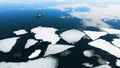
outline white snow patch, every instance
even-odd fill
[[[120,39],[114,39],[112,42],[112,44],[118,47],[120,47]]]
[[[44,27],[38,26],[40,27],[34,28],[30,31],[34,33],[35,33],[35,38],[38,39],[45,41],[52,42],[50,43],[55,44],[59,41],[60,37],[56,34],[54,33],[58,30],[54,28]]]
[[[26,30],[21,29],[21,30],[14,31],[13,33],[17,35],[22,35],[28,33]]]
[[[59,35],[63,38],[63,39],[69,43],[73,43],[78,42],[81,38],[85,36],[85,34],[84,33],[80,31],[75,29],[71,29],[71,30],[64,31],[64,32]]]
[[[94,47],[99,48],[117,57],[120,58],[120,52],[119,54],[120,50],[120,49],[116,47],[110,43],[102,39],[100,39],[87,43],[90,45]]]
[[[43,58],[31,61],[25,62],[15,63],[11,62],[5,63],[7,62],[1,62],[0,64],[0,68],[56,68],[58,65],[58,59],[57,59],[53,57],[45,57],[47,58]]]
[[[119,66],[120,68],[120,60],[118,59],[117,58],[116,66]]]
[[[109,65],[99,65],[101,66],[92,67],[95,68],[113,68]]]
[[[12,37],[14,38],[9,38],[0,40],[0,51],[7,52],[9,52],[15,44],[17,41],[18,38],[19,40],[19,37]]]
[[[107,28],[101,28],[101,30],[108,32],[110,34],[120,34],[120,30],[119,29]]]
[[[56,54],[64,51],[70,48],[73,48],[75,46],[69,45],[56,44],[54,45],[50,44],[49,46],[48,44],[48,47],[46,51],[44,56],[47,56],[52,54]]]
[[[102,36],[107,35],[107,33],[106,32],[102,32],[98,31],[100,32],[96,31],[85,31],[87,30],[83,31],[93,40],[95,40]]]
[[[31,59],[37,57],[38,57],[41,52],[41,50],[39,49],[37,50],[36,50],[27,58]]]
[[[28,39],[26,44],[25,47],[26,48],[28,48],[37,43],[39,41],[32,39]]]
[[[94,55],[94,51],[92,50],[87,50],[83,51],[84,56],[89,57],[93,57]]]

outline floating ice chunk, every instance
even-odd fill
[[[82,65],[87,67],[91,67],[89,68],[93,67],[93,64],[87,63],[83,63]]]
[[[118,47],[120,47],[120,39],[115,39],[112,41],[112,45],[113,44]]]
[[[80,31],[75,29],[70,29],[72,30],[68,30],[60,34],[60,35],[63,39],[69,43],[73,43],[77,42],[84,36],[86,35],[84,33]]]
[[[101,58],[100,58],[98,59],[97,59],[100,65],[101,64],[102,65],[108,64],[111,63]]]
[[[99,65],[101,66],[92,67],[95,68],[113,68],[109,65]]]
[[[7,62],[1,62],[0,64],[0,68],[57,68],[58,64],[58,59],[57,59],[53,57],[45,57],[47,58],[43,58],[39,59],[26,62],[15,63],[11,62],[5,63]]]
[[[17,41],[18,38],[19,40],[19,37],[12,37],[14,38],[9,38],[0,40],[0,51],[7,52],[9,52],[15,44]]]
[[[93,40],[95,40],[102,36],[107,35],[107,33],[106,32],[102,32],[98,31],[100,32],[96,31],[83,31]]]
[[[49,46],[48,44],[48,47],[46,51],[44,56],[47,56],[52,54],[56,54],[64,51],[70,48],[71,48],[75,47],[71,45],[66,45],[58,44],[54,45],[50,44]]]
[[[110,34],[120,34],[120,30],[111,28],[101,28],[101,30],[108,32]]]
[[[36,50],[27,58],[31,59],[37,57],[38,57],[41,52],[41,50],[39,49],[37,50]]]
[[[94,55],[94,51],[92,50],[87,50],[83,51],[83,54],[87,57],[93,57]]]
[[[98,40],[93,41],[89,43],[88,44],[94,47],[99,48],[117,57],[120,58],[120,52],[119,54],[120,50],[120,49],[114,46],[110,43],[102,39],[98,39]]]
[[[21,29],[21,30],[14,31],[13,33],[15,33],[17,35],[22,35],[28,33],[26,30]]]
[[[28,48],[33,45],[37,43],[39,41],[32,39],[28,39],[27,44],[26,42],[25,48]]]
[[[118,59],[117,58],[116,66],[119,66],[120,68],[120,60]]]
[[[60,37],[56,34],[54,33],[58,30],[54,28],[44,27],[38,26],[40,27],[34,28],[30,31],[34,33],[35,33],[35,38],[38,39],[45,41],[51,42],[53,44],[57,43],[59,41]]]

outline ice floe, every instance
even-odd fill
[[[14,31],[13,33],[17,35],[22,35],[28,33],[26,30],[22,29],[20,30]]]
[[[71,30],[64,31],[64,32],[59,35],[63,38],[63,39],[69,43],[73,43],[78,42],[81,38],[85,36],[85,34],[84,33],[80,31],[75,29],[71,29]]]
[[[32,39],[28,39],[26,44],[25,47],[26,48],[28,48],[32,46],[38,42],[37,40]]]
[[[87,63],[82,63],[83,66],[90,67],[90,68],[93,67],[93,64]]]
[[[87,50],[83,51],[84,56],[89,57],[93,57],[94,55],[94,51],[92,50]]]
[[[118,47],[120,47],[120,39],[114,39],[112,42],[112,44]]]
[[[56,54],[64,51],[70,48],[73,48],[75,46],[71,45],[67,45],[57,44],[53,45],[52,44],[48,45],[48,47],[46,51],[44,56],[47,56],[52,54]]]
[[[17,41],[18,38],[19,40],[19,37],[11,37],[13,38],[8,38],[0,40],[0,51],[7,52],[9,52],[15,44]]]
[[[38,57],[41,52],[41,50],[39,49],[36,50],[27,58],[31,59],[37,57]]]
[[[43,27],[39,26],[39,27],[34,28],[30,31],[34,33],[35,33],[35,38],[38,39],[45,41],[51,42],[53,44],[57,43],[59,41],[60,37],[56,34],[54,33],[58,30],[57,29],[48,27]]]
[[[110,43],[102,39],[100,39],[87,43],[92,46],[103,50],[119,58],[120,58],[120,52],[119,54],[120,50],[120,49],[116,47]]]
[[[117,58],[116,66],[120,67],[120,60],[118,59]]]
[[[56,68],[58,65],[58,59],[53,57],[45,57],[47,58],[43,58],[39,59],[26,62],[14,63],[16,62],[0,62],[0,68]]]
[[[110,34],[120,34],[120,30],[119,29],[107,28],[101,28],[101,30],[108,32]]]
[[[113,68],[109,65],[99,65],[101,66],[92,67],[95,68]]]
[[[83,31],[93,40],[95,40],[101,37],[102,36],[107,35],[107,33],[106,32],[94,31],[85,31],[87,30]]]

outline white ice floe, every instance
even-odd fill
[[[110,34],[120,34],[120,30],[119,29],[107,28],[101,28],[101,30],[108,32]]]
[[[13,33],[17,35],[22,35],[28,33],[26,30],[21,29],[21,30],[14,31]]]
[[[113,68],[109,65],[99,65],[101,66],[92,67],[95,68]]]
[[[89,57],[93,57],[94,55],[94,51],[92,50],[87,50],[83,51],[84,56]]]
[[[95,40],[101,37],[102,36],[107,35],[107,33],[106,32],[94,31],[85,31],[87,30],[83,31],[93,40]]]
[[[93,67],[93,64],[87,63],[82,63],[83,66],[90,67],[90,68]]]
[[[111,63],[101,58],[98,58],[97,60],[99,64],[103,65]]]
[[[78,42],[81,38],[85,36],[85,34],[84,33],[80,31],[75,29],[71,29],[71,30],[64,31],[64,32],[59,35],[63,38],[63,39],[69,43],[73,43]]]
[[[30,61],[26,62],[18,62],[20,63],[11,62],[5,63],[7,62],[0,62],[0,68],[56,68],[58,65],[58,59],[57,59],[53,57],[45,57],[47,58],[43,58]]]
[[[92,46],[103,50],[119,58],[120,58],[120,52],[119,54],[120,50],[120,49],[116,47],[110,43],[102,39],[100,39],[87,43]]]
[[[57,44],[53,45],[52,44],[48,45],[48,47],[46,51],[44,56],[47,56],[52,54],[56,54],[64,51],[70,48],[73,48],[75,46],[71,45],[67,45]]]
[[[116,66],[120,67],[120,60],[118,59],[117,58]]]
[[[41,50],[39,49],[37,50],[36,50],[27,58],[31,59],[37,57],[38,57],[41,52]]]
[[[0,40],[0,51],[7,52],[9,52],[15,44],[17,41],[18,38],[19,40],[19,37],[12,37],[14,38],[9,38]]]
[[[120,39],[114,39],[112,42],[112,44],[118,47],[120,47]]]
[[[28,48],[32,46],[38,42],[37,40],[32,39],[28,39],[26,44],[25,47],[26,48]]]
[[[45,41],[51,42],[53,44],[57,43],[59,41],[60,37],[56,34],[54,33],[58,30],[57,29],[48,27],[44,27],[38,26],[40,27],[34,28],[30,31],[34,33],[35,33],[35,38],[38,39]]]

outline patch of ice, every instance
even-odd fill
[[[93,40],[95,40],[102,36],[107,35],[107,33],[106,32],[102,32],[98,31],[100,32],[96,31],[85,31],[87,30],[83,31]]]
[[[83,51],[84,56],[89,57],[93,57],[94,55],[94,51],[92,50],[87,50]]]
[[[81,38],[85,36],[85,34],[84,33],[80,31],[75,29],[71,29],[71,30],[64,31],[64,32],[59,35],[63,38],[63,39],[69,43],[73,43],[78,42]]]
[[[111,28],[101,28],[101,30],[108,32],[110,34],[120,34],[120,30]]]
[[[116,47],[110,43],[102,39],[100,39],[87,43],[92,46],[103,50],[119,58],[120,58],[120,52],[119,54],[120,50],[120,49]]]
[[[111,63],[101,58],[100,58],[98,59],[97,59],[100,65],[101,64],[102,65],[108,64]]]
[[[82,65],[87,67],[91,67],[89,68],[93,67],[93,64],[87,63],[83,63]]]
[[[37,57],[38,57],[41,52],[41,50],[39,49],[37,50],[36,50],[27,58],[31,59]]]
[[[120,67],[120,60],[118,59],[117,58],[116,66]]]
[[[44,27],[38,26],[40,27],[34,28],[30,31],[34,33],[35,33],[35,38],[38,39],[45,41],[51,42],[51,44],[55,44],[59,41],[60,37],[56,34],[54,33],[58,30],[54,28]]]
[[[28,33],[26,30],[21,29],[21,30],[14,31],[13,33],[17,35],[22,35]]]
[[[99,65],[101,66],[92,67],[95,68],[113,68],[109,65]]]
[[[18,38],[19,40],[19,37],[12,37],[14,38],[9,38],[0,40],[0,51],[7,52],[9,52],[15,44],[17,41]]]
[[[26,42],[25,48],[28,48],[37,43],[39,41],[32,39],[28,39],[27,44]]]
[[[120,39],[114,39],[112,42],[112,44],[118,47],[120,47]]]
[[[48,47],[46,51],[44,56],[47,56],[52,54],[56,54],[64,51],[70,48],[73,48],[75,46],[69,45],[56,44],[54,45],[50,44],[49,46],[48,44]]]
[[[0,64],[0,68],[56,68],[58,65],[58,59],[57,59],[53,57],[45,57],[47,58],[43,58],[39,59],[26,62],[15,63],[11,62],[5,63],[7,62],[1,62]]]

